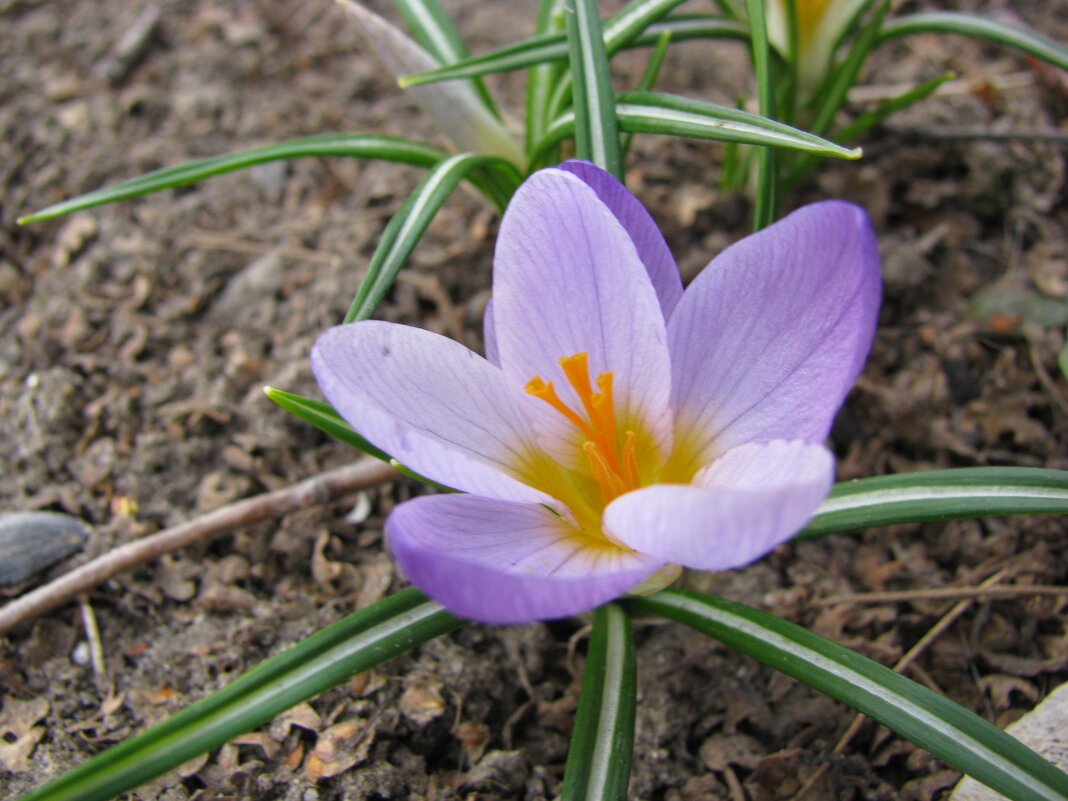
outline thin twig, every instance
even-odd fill
[[[864,604],[924,601],[982,599],[1005,599],[1028,595],[1068,596],[1068,587],[1062,586],[1022,584],[1018,585],[988,586],[984,585],[969,587],[949,587],[920,590],[890,591],[833,596],[813,601],[813,606],[831,606],[845,604]]]
[[[277,517],[311,506],[325,503],[352,491],[384,482],[400,475],[392,466],[367,456],[352,464],[326,472],[287,488],[246,499],[221,507],[198,518],[121,546],[85,564],[0,608],[0,634],[4,634],[16,626],[75,598],[119,573],[194,543],[261,520]]]
[[[92,667],[94,674],[94,678],[98,688],[103,688],[106,676],[105,671],[106,670],[103,646],[94,610],[91,605],[87,593],[80,593],[79,598],[82,618],[87,642],[89,646]]]

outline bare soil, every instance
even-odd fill
[[[165,1],[143,47],[125,56],[119,43],[149,4],[143,2],[5,0],[0,18],[0,510],[64,510],[93,524],[85,551],[6,594],[10,596],[114,547],[237,499],[296,482],[355,456],[277,408],[259,392],[264,383],[315,396],[307,355],[315,335],[342,318],[385,222],[420,178],[416,169],[344,159],[314,159],[267,166],[47,223],[18,228],[16,216],[102,185],[186,160],[315,133],[364,130],[436,139],[431,127],[370,56],[342,11],[328,3]],[[863,78],[876,92],[953,69],[960,78],[949,88],[871,134],[861,163],[825,164],[790,203],[831,196],[861,202],[874,218],[885,262],[886,299],[874,352],[832,435],[842,478],[951,466],[1006,464],[1068,468],[1068,384],[1056,365],[1065,331],[997,300],[975,304],[994,289],[1057,299],[1068,297],[1068,202],[1065,195],[1065,143],[1029,134],[1067,131],[1068,77],[1018,54],[957,37],[925,36],[881,47]],[[203,696],[320,627],[403,586],[380,540],[384,515],[419,488],[399,480],[336,503],[251,527],[123,575],[92,592],[106,669],[93,672],[78,604],[70,604],[0,639],[0,798],[13,798]],[[552,799],[559,791],[585,646],[581,619],[511,628],[472,625],[338,687],[259,730],[131,794],[141,799]],[[955,771],[869,722],[840,754],[833,750],[854,717],[852,711],[679,625],[645,622],[638,631],[640,700],[632,798],[683,801],[791,799],[812,778],[805,799],[935,799],[955,782]],[[785,546],[746,571],[686,577],[691,586],[767,608],[890,665],[916,644],[954,605],[944,601],[823,603],[831,596],[999,582],[1062,585],[1068,580],[1068,526],[1055,516],[896,526]],[[1066,598],[1024,596],[974,602],[924,650],[908,674],[1005,726],[1068,677]],[[497,217],[471,195],[452,198],[378,316],[427,327],[478,347]],[[687,278],[748,228],[748,203],[719,189],[720,146],[639,136],[626,178],[662,226]],[[746,59],[739,46],[686,44],[672,53],[659,88],[730,103],[745,84]],[[447,2],[476,52],[529,32],[536,2]],[[945,5],[1017,19],[1068,42],[1068,21],[1052,2],[963,1]],[[492,81],[510,111],[521,113],[522,77]],[[619,64],[619,83],[633,85],[643,59],[627,57]],[[1020,138],[969,137],[977,131],[1017,132]],[[905,1],[898,14],[929,6]]]

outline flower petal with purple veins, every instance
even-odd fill
[[[776,441],[738,446],[698,473],[693,485],[659,484],[633,491],[613,501],[605,510],[604,523],[607,533],[636,551],[695,569],[720,570],[738,567],[752,562],[792,536],[804,526],[829,491],[834,475],[833,456],[825,447],[800,441]]]
[[[496,331],[494,323],[493,308],[492,298],[487,301],[484,313],[483,324],[483,333],[485,357],[492,364],[499,367],[500,362],[496,338]]]
[[[669,341],[672,355],[673,395],[677,428],[696,434],[695,457],[701,464],[745,442],[787,438],[818,442],[826,438],[837,410],[857,378],[873,339],[881,292],[878,254],[867,217],[860,208],[835,200],[809,205],[723,251],[694,279],[669,322]]]
[[[518,413],[517,393],[508,388],[500,370],[461,344],[440,335],[407,326],[377,321],[362,321],[332,328],[319,337],[312,351],[312,370],[327,400],[371,442],[418,473],[453,488],[498,498],[527,502],[551,502],[544,494],[511,476],[521,454],[534,449],[534,436],[527,421]]]
[[[490,623],[519,623],[571,616],[613,599],[653,574],[663,564],[660,560],[582,536],[568,523],[542,505],[513,503],[468,495],[439,495],[418,498],[398,506],[388,518],[387,532],[393,552],[404,574],[418,587],[458,615]]]
[[[679,270],[663,236],[650,214],[637,198],[614,176],[587,161],[572,159],[559,165],[559,169],[572,173],[589,185],[605,205],[615,216],[633,241],[640,259],[646,268],[661,305],[665,319],[669,318],[683,293],[683,288]]]
[[[502,219],[495,254],[493,290],[495,336],[502,369],[518,389],[536,376],[553,382],[565,404],[574,407],[580,404],[557,360],[581,352],[587,353],[591,378],[611,370],[618,406],[640,418],[659,451],[665,455],[671,448],[670,367],[663,313],[648,274],[626,229],[586,182],[561,169],[546,169],[532,175],[516,192]],[[553,436],[557,417],[544,414],[537,405],[529,413],[547,423],[544,436]]]

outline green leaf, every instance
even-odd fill
[[[400,85],[406,87],[446,80],[491,74],[564,60],[568,58],[566,34],[539,31],[535,36],[512,45],[444,67],[404,76],[400,79]],[[623,46],[627,48],[655,46],[662,34],[669,33],[673,41],[726,38],[748,40],[748,27],[740,23],[705,14],[672,15],[650,25]]]
[[[271,387],[265,387],[264,392],[272,401],[295,416],[311,424],[331,436],[373,457],[389,463],[401,473],[444,492],[457,492],[457,490],[429,479],[415,472],[375,446],[363,437],[326,402],[310,398]]]
[[[350,424],[341,417],[331,405],[325,402],[271,387],[265,387],[263,391],[268,398],[290,413],[321,430],[330,436],[382,461],[389,462],[393,461],[389,455],[368,441],[352,428]]]
[[[460,151],[499,156],[517,165],[525,165],[525,154],[519,143],[468,80],[456,81],[429,90],[425,87],[412,88],[408,93],[433,119],[440,131],[448,136]],[[434,69],[440,66],[440,62],[400,28],[355,0],[336,0],[363,31],[365,40],[372,46],[386,66],[398,79],[405,74]]]
[[[604,26],[604,44],[609,58],[629,45],[655,22],[665,16],[685,0],[633,0],[607,20]]]
[[[880,476],[837,483],[810,522],[797,536],[803,538],[875,526],[998,515],[1048,513],[1068,513],[1068,471],[1037,468],[1011,467],[971,467]]]
[[[851,122],[834,133],[835,139],[842,142],[851,142],[892,114],[917,102],[928,96],[944,83],[954,77],[954,73],[948,72],[920,84],[898,95],[883,102],[877,107],[858,116]],[[784,182],[786,191],[790,191],[821,159],[817,156],[807,154],[796,160]]]
[[[835,132],[835,139],[846,142],[853,141],[892,114],[904,109],[925,98],[934,92],[944,83],[955,78],[955,73],[946,72],[882,102],[877,107],[858,116],[852,121]]]
[[[893,18],[883,26],[879,34],[879,43],[898,37],[931,32],[960,34],[977,38],[983,38],[1012,46],[1063,69],[1068,69],[1068,46],[1030,29],[993,20],[979,15],[957,12],[924,12]]]
[[[619,131],[609,65],[595,0],[569,0],[568,7],[571,12],[567,17],[567,34],[569,46],[571,74],[573,81],[576,155],[580,158],[589,160],[622,180],[622,160],[620,150]]]
[[[830,70],[817,95],[820,100],[811,129],[815,133],[821,135],[828,133],[845,101],[849,90],[854,86],[860,71],[876,43],[882,24],[889,10],[889,0],[882,0],[875,12],[863,27],[850,48],[843,62]]]
[[[957,768],[1016,801],[1066,801],[1068,797],[1068,776],[1000,729],[952,701],[859,654],[774,615],[738,603],[678,590],[665,590],[646,598],[625,598],[626,605],[643,612],[659,614],[692,627],[859,710]]]
[[[220,690],[186,708],[157,725],[113,747],[24,797],[21,801],[104,801],[174,768],[201,753],[220,746],[237,735],[262,724],[292,706],[345,681],[351,676],[465,624],[416,590],[408,589],[386,598],[323,629],[280,654],[269,659]]]
[[[661,134],[782,147],[836,157],[853,159],[861,156],[860,148],[848,149],[806,132],[752,113],[712,103],[665,93],[649,92],[626,92],[617,94],[616,109],[621,130],[628,132]],[[539,152],[572,134],[574,127],[574,116],[567,112],[555,121],[535,152]]]
[[[617,604],[607,604],[594,611],[593,628],[566,767],[561,801],[626,801],[634,739],[636,700],[636,664],[632,628],[628,614]]]
[[[750,24],[751,51],[758,91],[759,111],[764,118],[776,119],[775,84],[771,66],[770,50],[765,15],[765,0],[745,0]],[[771,148],[762,148],[758,155],[758,172],[753,224],[754,230],[758,231],[773,222],[777,215],[778,197],[777,152]]]
[[[549,123],[549,103],[556,85],[565,68],[563,59],[566,55],[566,38],[564,34],[556,34],[561,44],[561,58],[556,60],[536,61],[531,63],[527,79],[525,137],[528,159],[531,154],[530,146],[542,138]],[[565,0],[540,0],[535,37],[555,34],[558,25],[563,25],[563,17]]]
[[[467,59],[469,52],[455,25],[438,0],[394,0],[394,5],[418,43],[441,63],[446,65]],[[487,108],[499,118],[500,114],[492,98],[483,82],[475,77],[472,81],[473,87]]]
[[[519,174],[508,161],[499,157],[465,153],[449,157],[431,169],[387,225],[373,255],[367,272],[344,319],[345,323],[369,318],[377,305],[389,290],[401,269],[435,215],[459,183],[474,169],[495,164],[510,170],[515,186],[519,181]]]
[[[734,0],[713,0],[724,15],[730,19],[745,23],[745,17],[741,10]]]
[[[443,150],[421,143],[396,137],[358,134],[326,134],[291,140],[230,154],[201,159],[162,169],[52,205],[18,220],[22,224],[58,217],[75,211],[185,185],[213,176],[266,162],[311,156],[350,156],[379,159],[427,167],[434,165],[447,155]]]
[[[649,56],[646,66],[636,88],[637,91],[648,91],[652,90],[663,65],[671,40],[671,35],[668,31],[661,35],[657,44]],[[628,132],[621,139],[621,156],[625,159],[629,151],[633,134]]]

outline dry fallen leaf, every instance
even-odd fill
[[[48,714],[51,705],[44,697],[37,697],[24,702],[10,696],[5,696],[3,708],[0,712],[0,770],[11,773],[29,770],[27,763],[37,743],[45,733],[45,727],[34,725]]]
[[[289,709],[273,720],[270,725],[270,737],[280,743],[285,739],[292,725],[314,732],[320,731],[323,725],[320,715],[306,702],[302,702]]]
[[[375,724],[357,718],[335,724],[320,734],[315,747],[305,763],[304,770],[306,777],[312,781],[334,777],[348,770],[366,759],[376,731]]]
[[[714,771],[723,771],[730,765],[753,769],[767,751],[755,738],[742,734],[725,735],[717,734],[707,738],[700,748],[699,755],[705,766]]]
[[[490,741],[490,729],[486,724],[476,721],[462,721],[455,726],[452,733],[460,741],[468,764],[473,765],[479,761]]]
[[[421,726],[440,716],[445,711],[446,705],[441,695],[443,683],[436,675],[426,672],[422,672],[416,675],[405,691],[400,700],[400,708],[403,714],[414,722]]]

